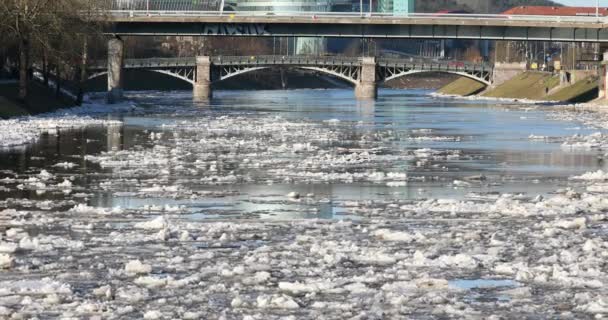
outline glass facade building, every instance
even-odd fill
[[[310,12],[331,12],[332,0],[242,0],[237,2],[237,11],[259,11],[273,13]],[[319,54],[325,52],[327,45],[326,39],[318,38],[297,38],[289,51],[290,54]]]
[[[394,15],[406,15],[410,13],[415,13],[415,0],[378,0],[378,11],[385,13],[391,13]]]

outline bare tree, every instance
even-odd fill
[[[44,64],[53,64],[56,68],[75,67],[81,67],[84,44],[88,35],[98,34],[99,26],[92,17],[99,12],[105,1],[87,0],[1,0],[0,5],[0,31],[6,38],[8,43],[14,44],[18,47],[19,55],[19,99],[25,103],[27,97],[28,77],[28,71],[36,61],[40,61]]]

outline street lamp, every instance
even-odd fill
[[[360,0],[360,15],[363,16],[363,0]]]

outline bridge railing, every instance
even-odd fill
[[[221,11],[222,0],[109,0],[109,7],[111,11],[126,12],[130,11],[143,12],[193,12],[217,12]]]
[[[298,64],[303,65],[307,64],[312,65],[328,64],[337,65],[337,64],[344,65],[359,65],[359,58],[355,57],[341,56],[337,55],[323,56],[301,55],[285,55],[281,56],[275,55],[259,55],[257,56],[216,56],[212,58],[212,62],[216,65],[264,65],[269,64],[273,65],[280,64]]]
[[[175,67],[192,66],[196,65],[196,57],[177,57],[175,58],[143,58],[125,59],[124,64],[124,68],[143,68],[150,67],[148,68],[163,67]],[[99,61],[93,61],[89,63],[89,69],[96,70],[102,70],[107,68],[107,61],[103,60]]]
[[[213,65],[220,66],[266,66],[273,65],[346,66],[359,66],[361,61],[359,57],[347,56],[319,56],[301,55],[291,56],[261,55],[259,56],[214,56],[210,58]],[[385,58],[379,57],[376,60],[379,67],[421,68],[426,70],[431,69],[436,70],[465,71],[476,70],[490,72],[493,70],[493,66],[486,63],[477,63],[462,61],[431,61],[424,59],[413,59]],[[126,59],[124,62],[124,68],[129,69],[146,69],[184,67],[196,67],[196,57],[178,57],[176,58],[160,58]],[[107,61],[94,61],[89,64],[89,70],[103,70],[107,69]]]
[[[109,10],[102,12],[111,16],[128,17],[163,16],[182,17],[213,17],[218,16],[241,17],[265,17],[269,18],[278,17],[305,17],[313,19],[323,18],[356,17],[365,17],[371,19],[417,19],[428,20],[432,19],[453,20],[483,20],[510,21],[561,22],[584,23],[596,22],[601,23],[608,23],[608,17],[598,16],[561,16],[527,15],[481,14],[427,13],[412,13],[408,14],[373,12],[311,12],[299,11],[289,12],[259,11],[225,11],[220,8],[222,1],[210,0],[190,1],[182,0],[114,0]]]
[[[447,69],[454,70],[458,69],[463,70],[471,70],[475,69],[484,70],[492,70],[493,66],[489,64],[485,63],[478,63],[466,61],[457,61],[451,60],[447,61],[436,61],[403,59],[387,58],[378,58],[378,65],[383,66],[417,65],[431,66],[440,67]]]

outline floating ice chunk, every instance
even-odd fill
[[[73,185],[72,182],[66,179],[61,183],[60,183],[56,186],[61,189],[71,189]]]
[[[276,294],[272,295],[260,295],[256,300],[258,308],[269,308],[290,309],[296,309],[300,307],[298,303],[290,297],[286,295],[279,295]]]
[[[608,173],[603,171],[604,170],[599,170],[595,172],[588,172],[584,174],[579,176],[575,176],[570,179],[575,180],[585,180],[589,181],[598,180],[605,181],[603,180],[608,180]]]
[[[158,217],[152,220],[144,222],[135,223],[134,227],[140,229],[154,229],[158,230],[166,228],[168,225],[168,221],[162,216],[158,216]]]
[[[294,199],[298,199],[300,198],[300,194],[296,192],[291,192],[287,194],[287,197]]]
[[[397,261],[395,257],[385,253],[381,252],[366,252],[357,256],[353,257],[353,260],[363,264],[378,265],[389,265],[393,264]]]
[[[75,163],[67,162],[62,162],[54,165],[54,167],[64,168],[65,169],[69,169],[73,168],[77,166]]]
[[[517,298],[527,298],[532,296],[532,292],[530,288],[528,287],[519,287],[517,288],[509,289],[501,291],[501,294],[509,295],[509,296]]]
[[[576,307],[576,310],[588,313],[595,314],[608,314],[608,299],[606,298],[598,298],[597,300],[589,302],[589,303]]]
[[[103,297],[107,299],[110,299],[112,296],[112,289],[109,285],[105,285],[107,286],[104,286],[94,289],[93,292],[94,295],[99,297]]]
[[[572,220],[559,220],[554,223],[554,226],[559,228],[566,229],[585,229],[587,225],[586,224],[586,218],[582,217],[581,218],[577,218]]]
[[[296,282],[280,282],[278,285],[280,290],[287,292],[297,295],[304,293],[320,292],[328,290],[333,288],[335,286],[331,282],[325,281],[321,281],[319,282],[304,283]]]
[[[7,254],[0,254],[0,269],[11,269],[14,263],[14,259],[11,255]]]
[[[117,290],[116,297],[121,300],[132,303],[143,301],[149,298],[149,290],[145,288],[141,288],[133,286],[124,288],[120,288]]]
[[[261,272],[257,272],[251,277],[244,279],[243,282],[247,284],[259,284],[266,283],[271,278],[271,274],[269,272],[263,271],[259,271]]]
[[[600,184],[595,184],[587,186],[586,190],[590,192],[603,193],[608,193],[608,184],[602,183],[598,183]]]
[[[400,242],[408,242],[406,243],[413,242],[419,240],[424,240],[424,236],[419,234],[413,235],[406,232],[394,231],[386,229],[381,229],[374,231],[373,235],[382,240]]]
[[[417,288],[429,290],[446,289],[450,286],[448,280],[444,279],[426,278],[422,278],[424,279],[417,279],[415,282]]]
[[[465,181],[459,180],[454,180],[453,183],[455,186],[464,187],[470,187],[471,185],[471,183]]]
[[[25,250],[37,250],[40,246],[40,242],[38,238],[31,238],[28,236],[22,237],[19,243],[19,248]]]
[[[144,264],[139,260],[132,260],[125,265],[125,271],[129,274],[135,275],[136,274],[147,274],[151,272],[152,268],[150,265]]]
[[[47,295],[51,294],[72,295],[72,288],[67,284],[56,281],[49,278],[42,278],[44,279],[32,280],[3,281],[0,287],[0,295],[4,296],[17,294],[24,295]]]
[[[453,256],[449,255],[443,255],[432,261],[441,267],[454,267],[466,269],[476,269],[479,265],[478,261],[471,257],[465,254],[458,254]]]
[[[0,306],[0,315],[1,317],[2,315],[3,319],[9,319],[9,317],[12,313],[12,310],[7,308],[3,306]],[[19,319],[18,317],[14,317],[15,319]]]
[[[144,276],[136,279],[135,279],[134,283],[143,286],[150,288],[157,288],[166,286],[168,284],[169,278],[164,278],[153,276]]]
[[[204,318],[204,314],[201,312],[193,312],[189,311],[184,313],[183,312],[182,319],[189,320],[202,319]]]
[[[146,319],[154,320],[163,318],[163,314],[160,311],[156,310],[149,310],[151,311],[147,311],[144,315],[143,318]]]
[[[85,204],[78,204],[69,211],[74,213],[91,214],[106,215],[115,214],[119,214],[124,213],[122,209],[118,207],[110,209],[104,208],[92,207],[88,206]]]
[[[244,301],[242,300],[240,296],[236,296],[236,297],[232,299],[231,304],[232,307],[234,308],[238,308],[243,306],[244,305]]]
[[[54,177],[53,174],[52,174],[45,170],[40,170],[42,171],[38,174],[38,178],[45,181],[53,178]]]
[[[18,245],[14,243],[5,242],[1,242],[0,245],[0,253],[13,253],[17,251],[18,247]]]

